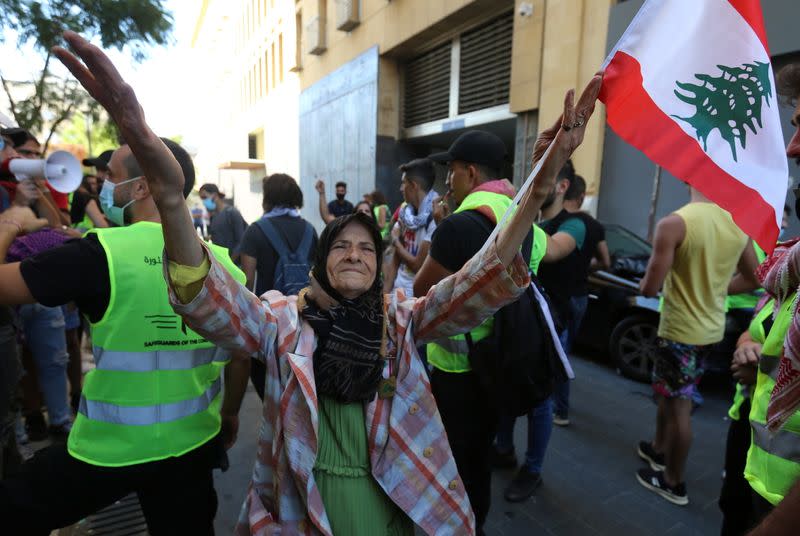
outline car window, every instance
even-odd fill
[[[613,257],[649,257],[653,248],[649,243],[625,228],[618,225],[610,224],[605,225],[606,237],[609,253]]]

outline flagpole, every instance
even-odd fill
[[[649,242],[653,242],[656,220],[656,213],[657,205],[660,194],[660,187],[662,171],[662,167],[660,165],[656,165],[650,204],[648,220],[648,232],[647,237]]]

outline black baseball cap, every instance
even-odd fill
[[[455,160],[487,166],[493,169],[501,169],[506,159],[506,147],[502,140],[493,133],[480,130],[472,130],[462,134],[455,140],[447,151],[430,155],[430,159],[436,162],[445,164]]]
[[[114,151],[112,150],[108,150],[101,153],[98,157],[84,159],[82,162],[83,165],[89,167],[94,167],[100,169],[108,169],[108,164]]]

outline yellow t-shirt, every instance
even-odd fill
[[[666,277],[663,290],[663,303],[658,332],[660,337],[684,344],[701,345],[712,344],[722,340],[724,333],[727,287],[747,242],[747,237],[734,223],[729,213],[710,202],[695,202],[686,205],[675,212],[686,224],[686,236],[676,251],[672,267]]]

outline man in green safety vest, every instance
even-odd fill
[[[460,269],[466,261],[479,250],[511,204],[515,193],[513,186],[506,179],[501,179],[506,150],[504,143],[492,133],[474,130],[464,133],[455,140],[447,152],[430,156],[432,160],[448,165],[448,196],[455,201],[457,208],[453,214],[443,219],[434,234],[429,254],[413,281],[415,296],[424,295],[435,283]],[[487,406],[469,362],[467,340],[463,334],[427,344],[428,363],[432,368],[431,383],[459,472],[463,480],[480,529],[489,512],[492,459],[492,443],[497,426],[497,417]],[[536,271],[546,253],[547,236],[540,228],[534,226],[533,241],[523,245],[523,251],[530,255],[532,271]],[[470,332],[473,341],[477,342],[491,334],[494,322],[491,318]],[[520,472],[529,488],[535,488],[539,481],[540,466],[527,471],[527,464]],[[551,412],[549,402],[545,402],[546,408],[540,412],[551,427]],[[536,442],[543,458],[542,443],[546,447],[547,439],[539,437]],[[513,459],[513,443],[508,450]]]
[[[133,492],[138,494],[151,534],[212,534],[217,502],[211,469],[226,465],[224,449],[233,442],[238,424],[237,416],[249,372],[247,359],[231,361],[228,352],[214,346],[188,328],[170,307],[163,272],[164,242],[159,215],[141,167],[127,144],[114,151],[100,198],[106,217],[121,227],[92,230],[87,236],[18,263],[0,266],[0,303],[9,304],[37,302],[52,306],[74,301],[90,322],[96,368],[86,375],[77,416],[66,445],[55,445],[38,452],[19,474],[0,482],[0,516],[9,534],[48,534],[53,529],[69,525]],[[185,196],[191,190],[195,175],[191,158],[177,143],[162,139],[186,177]],[[242,283],[245,277],[222,248],[212,247],[214,254]],[[221,374],[226,368],[224,396]],[[14,227],[0,224],[0,233]]]
[[[768,405],[775,389],[781,360],[786,352],[786,341],[797,307],[797,293],[792,291],[798,287],[795,277],[784,271],[785,265],[777,259],[784,254],[789,263],[796,262],[800,240],[787,245],[788,251],[776,251],[766,262],[776,264],[781,285],[786,294],[778,305],[773,325],[766,338],[758,362],[758,370],[755,387],[752,392],[749,419],[751,427],[751,444],[747,456],[744,474],[753,491],[753,514],[750,526],[766,516],[749,535],[755,536],[796,535],[800,522],[800,432],[800,411],[795,411],[775,434],[770,433],[766,427]],[[800,158],[800,62],[784,66],[776,77],[776,89],[794,108],[791,122],[795,131],[786,148],[786,156],[796,160]],[[795,211],[800,214],[800,189],[795,189],[796,204]],[[769,270],[764,281],[772,278],[774,271]],[[768,292],[774,293],[765,283]]]

